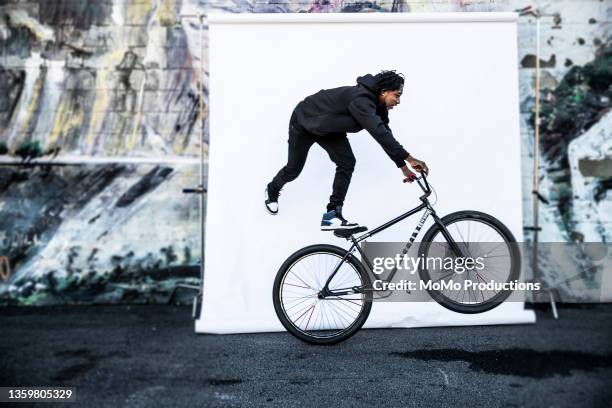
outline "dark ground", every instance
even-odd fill
[[[578,308],[560,309],[560,319],[555,321],[547,310],[537,310],[538,320],[535,325],[379,330],[363,330],[346,342],[330,347],[317,347],[303,344],[286,333],[239,335],[195,335],[189,307],[155,306],[91,306],[21,308],[11,307],[0,309],[1,357],[0,386],[75,386],[78,402],[67,406],[151,407],[258,406],[269,404],[280,406],[375,406],[580,407],[612,407],[612,304]]]

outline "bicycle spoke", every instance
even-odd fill
[[[364,299],[365,293],[349,293],[345,295],[337,295],[319,299],[319,293],[335,269],[338,268],[333,278],[329,283],[329,291],[352,291],[352,287],[363,287],[364,283],[360,274],[349,261],[342,261],[342,257],[329,253],[315,253],[304,257],[289,268],[281,285],[280,292],[281,304],[287,318],[296,329],[311,336],[318,337],[331,337],[336,336],[349,329],[358,319],[365,305]]]
[[[456,236],[458,244],[462,245],[468,256],[473,259],[481,258],[481,262],[485,265],[482,269],[468,270],[456,282],[461,284],[461,289],[457,290],[447,288],[437,291],[442,297],[452,303],[477,306],[486,303],[504,291],[499,290],[482,288],[471,285],[466,288],[465,284],[471,282],[475,285],[486,284],[493,282],[509,282],[513,267],[513,258],[511,245],[497,229],[488,222],[477,219],[458,219],[446,225],[447,231],[453,231],[450,236]],[[444,257],[449,254],[449,246],[441,232],[439,230],[432,239],[427,253],[427,257]],[[444,268],[438,269],[428,267],[429,276],[432,282],[446,281],[456,274],[453,270],[449,274]]]

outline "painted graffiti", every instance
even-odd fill
[[[198,131],[200,106],[208,109],[208,58],[203,58],[204,73],[199,72],[200,49],[208,46],[208,31],[200,38],[198,27],[177,17],[181,14],[196,14],[199,10],[238,13],[265,12],[469,12],[510,11],[526,6],[518,0],[364,1],[317,0],[306,2],[211,2],[200,0],[128,1],[22,1],[1,2],[0,9],[0,208],[0,280],[12,285],[0,285],[0,304],[163,302],[175,283],[197,283],[200,258],[198,198],[180,196],[181,187],[199,184],[197,157],[201,148]],[[573,1],[540,0],[534,5],[543,10],[540,64],[542,68],[542,193],[551,204],[541,206],[542,241],[581,242],[612,242],[612,167],[606,149],[610,147],[611,49],[608,28],[611,9],[598,0],[584,0],[578,8]],[[518,25],[520,90],[524,169],[530,168],[533,137],[535,42],[535,20],[521,17]],[[526,173],[523,182],[525,223],[530,224],[530,173]],[[550,272],[550,280],[564,280]],[[204,85],[204,95],[200,98],[199,85]],[[134,157],[147,163],[129,162]]]

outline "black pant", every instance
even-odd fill
[[[289,144],[287,164],[281,169],[273,179],[269,186],[273,190],[278,191],[287,183],[297,178],[303,169],[310,147],[315,143],[319,144],[328,154],[330,158],[336,165],[336,171],[333,183],[333,189],[327,209],[329,211],[343,205],[356,161],[346,135],[342,133],[319,136],[314,135],[306,131],[296,120],[294,111],[291,118],[289,126]]]

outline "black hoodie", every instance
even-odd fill
[[[374,76],[368,74],[357,78],[357,85],[322,90],[306,98],[298,104],[295,111],[298,122],[306,131],[318,136],[353,133],[366,129],[381,146],[390,158],[400,167],[404,166],[408,153],[394,137],[388,125],[389,120],[387,108],[378,101],[379,90]]]

